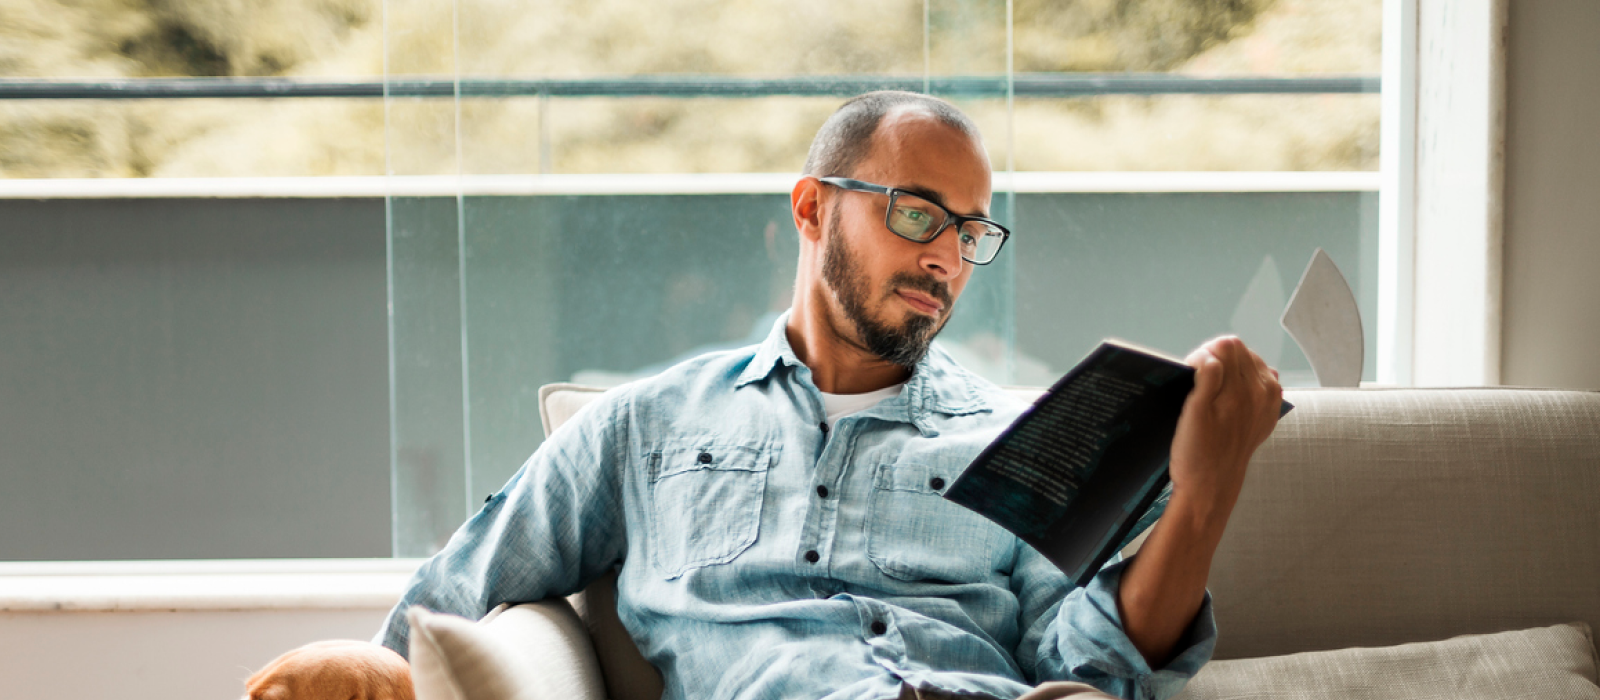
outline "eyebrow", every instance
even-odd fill
[[[942,196],[932,190],[922,186],[914,185],[895,186],[894,189],[917,195],[934,203],[956,215],[966,217],[990,218],[987,212],[980,211],[974,214],[965,213],[953,211],[945,202]]]

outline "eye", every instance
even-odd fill
[[[929,216],[927,213],[916,209],[904,207],[897,208],[897,215],[912,223],[925,223]]]

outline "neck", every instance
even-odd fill
[[[836,323],[821,285],[815,285],[813,294],[807,295],[797,292],[790,317],[785,330],[789,343],[800,361],[811,369],[813,381],[821,392],[837,394],[860,394],[885,388],[906,381],[911,374],[908,369],[886,361],[868,351],[856,336],[854,328],[841,319]]]

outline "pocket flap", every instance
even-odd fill
[[[961,471],[915,464],[881,464],[875,472],[875,488],[883,490],[940,495]]]
[[[771,461],[771,450],[760,444],[710,439],[683,440],[675,444],[665,445],[651,456],[651,468],[650,479],[652,483],[680,474],[705,470],[718,471],[766,471]]]

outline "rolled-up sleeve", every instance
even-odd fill
[[[1179,652],[1164,667],[1153,670],[1126,634],[1117,603],[1121,575],[1131,560],[1117,559],[1100,570],[1087,586],[1073,590],[1065,576],[1038,553],[1024,546],[1026,553],[1020,559],[1014,582],[1021,603],[1023,638],[1015,656],[1033,684],[1053,680],[1081,681],[1120,697],[1141,700],[1164,700],[1178,693],[1211,657],[1217,640],[1210,593],[1176,647]]]
[[[452,536],[442,550],[424,563],[410,580],[398,604],[391,611],[374,641],[407,656],[409,629],[405,613],[413,605],[477,620],[500,603],[528,602],[575,593],[623,559],[626,543],[620,473],[626,466],[616,455],[625,452],[626,413],[617,397],[609,395],[593,402],[553,434],[495,495]]]

